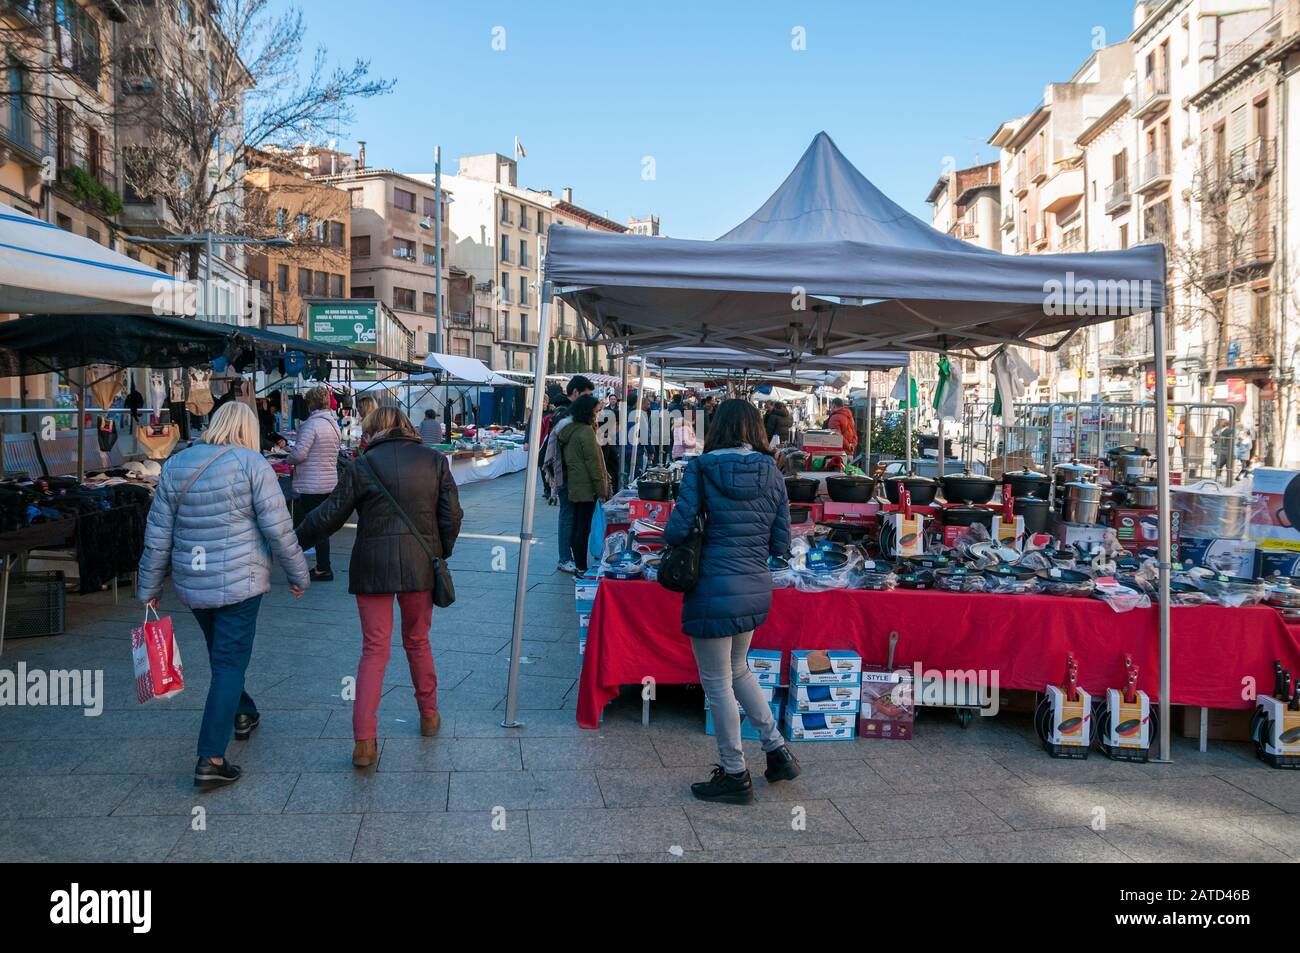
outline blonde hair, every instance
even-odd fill
[[[394,407],[381,406],[375,409],[365,416],[361,423],[362,432],[368,443],[377,435],[394,431],[409,436],[419,437],[418,433],[407,416],[400,410]]]
[[[363,396],[357,400],[356,407],[356,416],[363,420],[379,406],[375,398],[368,396]]]
[[[305,396],[306,407],[310,411],[325,409],[329,409],[329,394],[327,389],[321,385],[308,390]]]
[[[259,452],[261,444],[259,422],[253,411],[246,405],[236,400],[231,400],[220,407],[213,415],[201,438],[203,442],[213,445],[228,445],[242,447]]]

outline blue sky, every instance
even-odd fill
[[[358,104],[356,124],[341,131],[340,146],[365,138],[369,163],[411,171],[430,171],[434,144],[443,146],[444,168],[454,171],[457,155],[491,151],[510,154],[516,134],[528,153],[519,166],[521,186],[575,190],[575,202],[623,222],[629,214],[658,213],[666,234],[686,238],[714,238],[747,217],[776,188],[815,134],[824,129],[869,178],[906,208],[928,219],[927,193],[948,155],[964,166],[994,158],[987,140],[1001,120],[1033,109],[1048,82],[1065,80],[1089,54],[1100,27],[1108,44],[1124,39],[1131,25],[1133,0],[997,0],[984,4],[947,0],[769,2],[765,0],[621,0],[617,2],[485,0],[308,0],[308,42],[326,46],[332,59],[368,58],[375,73],[398,81],[394,94]],[[807,49],[792,50],[794,28],[803,27]],[[646,156],[653,157],[653,180],[642,176]],[[504,48],[493,49],[494,29]]]

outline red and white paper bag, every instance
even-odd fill
[[[131,641],[137,699],[141,703],[177,694],[184,689],[183,670],[179,648],[174,637],[171,617],[159,617],[154,610],[154,620],[149,619],[151,608],[147,608],[143,625],[132,630]]]

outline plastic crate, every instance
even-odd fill
[[[65,573],[61,571],[41,571],[25,573],[12,573],[9,581],[7,609],[4,634],[7,640],[64,634],[65,627],[65,608],[66,600]]]

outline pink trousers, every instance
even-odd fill
[[[392,636],[394,593],[382,594],[360,594],[356,595],[363,640],[353,711],[354,740],[372,740],[377,738],[377,710],[383,690],[383,681],[390,654]],[[433,609],[431,592],[395,593],[401,613],[401,630],[402,642],[408,661],[420,716],[430,716],[437,710],[437,677],[428,637]]]

